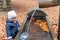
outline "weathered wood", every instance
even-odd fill
[[[11,0],[6,0],[7,2],[11,2]]]
[[[6,0],[3,0],[3,8],[7,8],[7,4]]]
[[[41,8],[46,7],[50,7],[59,5],[59,1],[57,0],[39,0],[39,7]]]
[[[11,0],[0,0],[0,11],[9,10],[11,9]]]

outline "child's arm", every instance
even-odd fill
[[[12,29],[14,32],[18,32],[20,28],[20,26],[17,20],[16,22],[15,22],[17,26]],[[10,24],[13,26],[16,26],[12,24]]]
[[[12,38],[10,29],[10,25],[8,24],[6,24],[6,26],[7,38],[8,39]]]
[[[18,30],[22,27],[20,26],[18,20],[17,22],[18,26]]]
[[[19,22],[17,20],[18,27],[20,27]]]

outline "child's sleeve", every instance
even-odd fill
[[[19,22],[17,20],[18,28],[20,28]]]
[[[7,38],[12,38],[11,34],[10,25],[8,24],[6,24],[6,28]]]
[[[21,25],[20,27],[18,20],[17,22],[18,26],[18,30],[21,29]]]

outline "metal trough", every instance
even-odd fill
[[[49,32],[45,32],[40,29],[39,29],[39,27],[35,26],[32,25],[32,19],[30,25],[29,25],[29,31],[28,33],[29,35],[27,39],[24,40],[54,40],[54,34],[53,34],[53,31],[51,30],[51,26],[52,24],[51,24],[47,14],[44,11],[38,8],[37,9],[34,9],[30,11],[27,13],[28,17],[26,17],[25,21],[24,21],[24,24],[22,30],[20,30],[16,37],[15,40],[20,40],[20,38],[22,33],[26,32],[28,28],[29,21],[31,19],[31,16],[32,14],[35,11],[35,14],[34,15],[33,18],[40,19],[40,20],[44,20],[47,21],[48,25]],[[36,33],[33,32],[33,30],[31,31],[31,28],[33,28],[39,31]],[[31,38],[31,35],[32,37],[36,36],[35,38]],[[30,34],[30,33],[32,33]],[[36,11],[35,10],[36,10]],[[35,34],[35,35],[34,35]],[[34,35],[34,36],[33,35]]]

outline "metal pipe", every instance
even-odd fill
[[[33,13],[29,22],[27,32],[29,32],[30,27],[29,27],[32,19],[36,11],[36,8]]]

